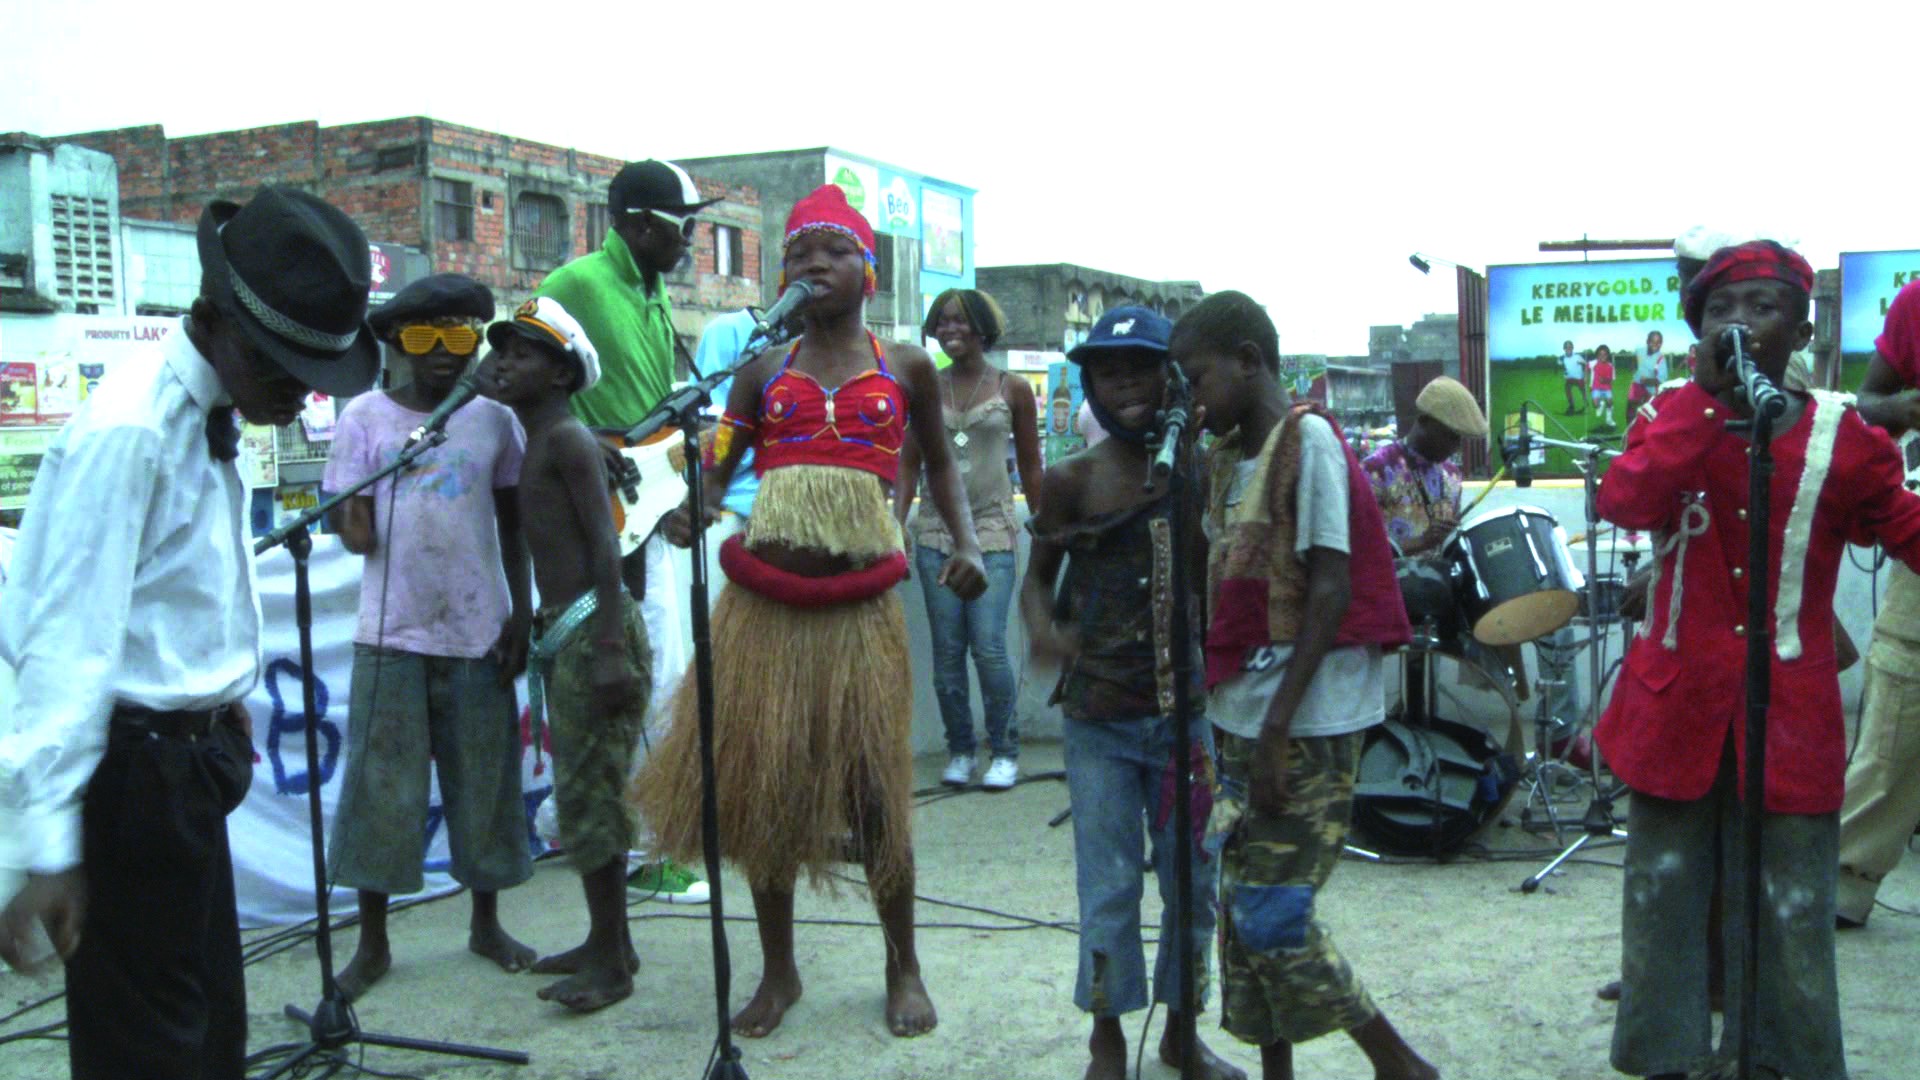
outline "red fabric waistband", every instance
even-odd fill
[[[882,594],[909,576],[904,552],[895,552],[864,568],[826,577],[812,577],[791,572],[764,561],[749,549],[740,534],[723,541],[718,555],[721,568],[731,581],[761,596],[797,607],[822,607],[859,602]]]

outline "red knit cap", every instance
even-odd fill
[[[1798,253],[1772,240],[1757,240],[1717,250],[1687,286],[1684,299],[1685,320],[1697,336],[1700,330],[1706,300],[1711,291],[1722,285],[1760,279],[1781,281],[1809,296],[1815,284],[1815,274],[1809,263]]]
[[[848,203],[845,192],[836,184],[824,184],[796,203],[788,218],[783,249],[789,248],[797,237],[810,231],[823,230],[836,232],[855,240],[860,246],[865,264],[864,295],[873,296],[877,286],[875,271],[876,262],[874,234],[870,223]],[[780,284],[782,292],[787,284],[783,268]]]

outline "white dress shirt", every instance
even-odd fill
[[[254,687],[260,666],[259,623],[244,487],[235,462],[217,462],[209,454],[205,431],[209,409],[227,400],[213,367],[190,342],[183,323],[142,357],[121,362],[98,386],[49,445],[35,477],[0,605],[0,656],[18,676],[14,714],[0,722],[0,866],[50,874],[81,862],[81,796],[105,749],[109,717],[115,700],[163,710],[208,708],[238,700]]]

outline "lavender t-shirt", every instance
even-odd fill
[[[362,493],[372,495],[377,548],[364,562],[356,641],[428,655],[468,658],[481,657],[496,641],[511,609],[499,542],[494,490],[516,486],[525,448],[525,435],[511,409],[483,397],[455,411],[447,426],[448,439],[396,476],[384,479]],[[357,395],[341,413],[322,484],[328,492],[346,489],[393,461],[411,433],[428,415],[402,407],[383,391]]]

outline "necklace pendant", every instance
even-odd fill
[[[953,443],[957,448],[964,449],[969,443],[970,439],[965,431],[955,432],[952,438]]]

